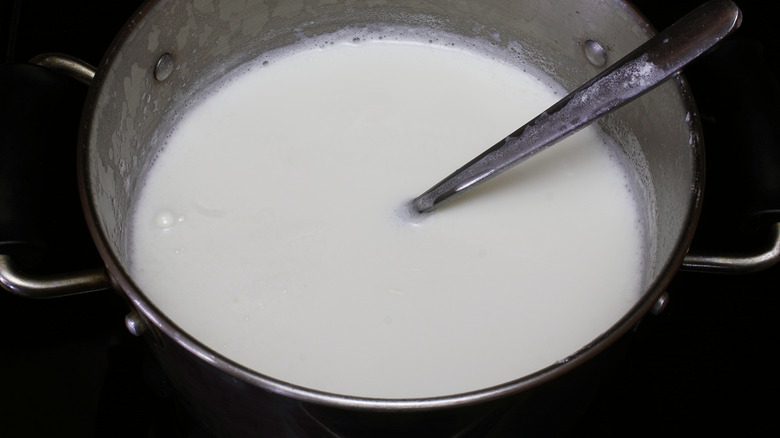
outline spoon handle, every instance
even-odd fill
[[[572,92],[542,113],[447,177],[411,202],[412,209],[419,213],[429,212],[469,189],[497,175],[577,131],[601,116],[614,110],[636,98],[660,84],[739,27],[741,20],[741,11],[731,0],[713,0],[699,7],[654,37]]]

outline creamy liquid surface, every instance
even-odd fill
[[[643,257],[641,222],[626,176],[597,130],[589,128],[415,223],[402,219],[397,209],[560,98],[549,87],[515,67],[465,51],[434,45],[382,40],[338,43],[285,56],[233,79],[185,116],[150,172],[134,214],[131,274],[147,296],[179,326],[213,350],[264,375],[305,387],[347,395],[383,398],[431,397],[466,392],[514,380],[566,358],[604,332],[634,304],[639,296]]]

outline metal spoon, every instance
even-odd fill
[[[411,213],[428,213],[469,189],[497,175],[577,131],[602,116],[624,105],[660,84],[738,28],[741,23],[741,12],[735,4],[728,0],[713,0],[699,7],[624,57],[523,126],[410,202]]]

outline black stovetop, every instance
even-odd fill
[[[669,288],[671,300],[663,314],[647,316],[630,336],[634,339],[619,366],[608,375],[584,417],[574,426],[571,436],[635,436],[728,433],[751,436],[777,434],[774,399],[779,384],[771,353],[780,333],[776,319],[780,278],[780,266],[762,273],[740,276],[679,273]],[[119,436],[205,436],[183,411],[143,341],[127,333],[123,320],[127,308],[119,294],[109,292],[33,302],[0,291],[0,436],[114,437]],[[116,33],[141,2],[137,0],[98,1],[6,0],[0,7],[0,44],[5,62],[23,62],[41,52],[65,52],[97,65]],[[739,145],[728,142],[722,132],[731,122],[717,105],[724,85],[711,80],[720,73],[704,61],[685,70],[703,117],[708,158],[708,185],[700,229],[692,248],[752,249],[756,244],[738,232],[737,219],[732,217],[734,194],[726,193],[740,177],[732,173],[726,154],[740,151]],[[46,222],[51,245],[42,262],[31,269],[43,271],[88,267],[99,262],[85,230],[76,193],[75,166],[51,173],[52,189],[61,200]],[[780,60],[777,29],[771,17],[772,1],[737,1],[744,11],[744,26],[734,38],[761,47],[771,80],[777,85]],[[660,29],[704,1],[634,1],[656,27]],[[62,129],[63,150],[75,150],[76,126],[59,126],[54,121],[50,129]],[[761,67],[760,62],[744,65],[749,69]],[[75,102],[73,111],[78,113],[80,102]]]

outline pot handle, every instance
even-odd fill
[[[694,254],[690,253],[686,255],[680,269],[686,271],[692,272],[713,273],[746,273],[759,271],[767,269],[777,264],[780,260],[780,222],[772,225],[771,247],[765,251],[754,254],[740,255]]]
[[[737,239],[742,244],[747,241],[754,242],[757,247],[768,240],[772,241],[767,250],[753,254],[735,256],[710,254],[688,254],[680,269],[697,272],[736,273],[754,272],[772,267],[780,261],[780,156],[780,131],[775,127],[780,115],[777,103],[780,99],[780,84],[766,60],[763,47],[759,41],[747,36],[724,41],[718,49],[699,59],[701,63],[694,66],[702,76],[707,78],[699,96],[693,88],[697,100],[708,103],[710,124],[705,126],[710,134],[724,140],[715,145],[729,145],[728,148],[707,150],[707,155],[713,159],[707,165],[708,178],[707,185],[718,197],[709,200],[705,191],[702,218],[697,235],[703,229],[704,233],[710,232],[720,242]],[[737,229],[733,236],[713,226],[715,222],[707,222],[708,217],[719,217],[719,223]]]
[[[33,57],[28,63],[38,65],[70,77],[90,87],[96,73],[95,67],[75,57],[66,54],[56,53],[46,53]]]
[[[87,63],[66,55],[54,54],[44,54],[34,58],[27,64],[3,66],[2,75],[3,81],[18,83],[23,86],[2,87],[3,122],[16,129],[4,129],[1,146],[3,153],[0,187],[0,286],[17,295],[30,298],[52,298],[108,289],[113,285],[104,267],[72,273],[53,275],[27,275],[19,270],[14,260],[27,258],[42,246],[40,234],[36,228],[37,219],[41,214],[37,193],[43,192],[36,174],[40,173],[46,138],[37,134],[42,128],[30,122],[36,115],[47,114],[51,109],[53,90],[58,90],[62,82],[61,76],[52,74],[47,69],[62,73],[88,85],[94,76],[95,69]]]

